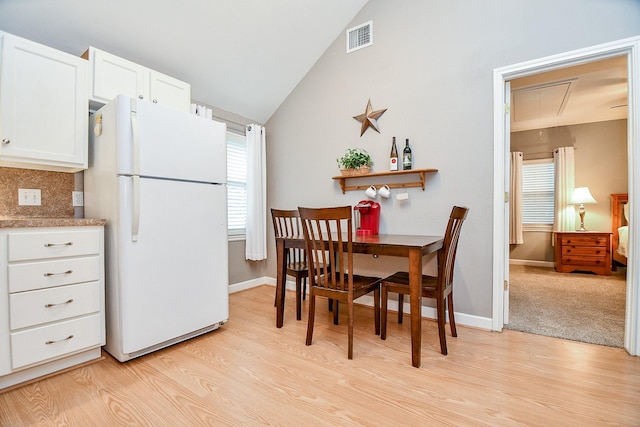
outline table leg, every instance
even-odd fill
[[[283,325],[284,312],[285,290],[286,283],[285,248],[284,239],[276,239],[277,264],[276,285],[276,324],[277,328],[281,328]]]
[[[413,366],[419,368],[421,363],[421,328],[422,324],[421,309],[422,256],[420,249],[412,249],[409,253],[409,277],[410,299],[411,333],[412,361]]]

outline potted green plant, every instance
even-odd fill
[[[343,175],[357,175],[369,173],[373,164],[372,158],[366,150],[359,148],[349,148],[342,157],[336,159],[339,167]]]

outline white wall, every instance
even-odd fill
[[[373,19],[374,46],[345,55],[344,35],[340,35],[267,123],[268,185],[268,207],[284,208],[307,206],[352,205],[364,197],[360,192],[341,193],[337,184],[330,178],[338,173],[335,159],[349,147],[365,147],[374,157],[374,171],[386,170],[392,136],[411,139],[416,168],[439,168],[439,173],[428,179],[426,190],[409,189],[409,203],[401,204],[392,199],[382,202],[381,232],[398,233],[442,234],[452,205],[459,204],[470,208],[469,217],[463,228],[457,260],[455,297],[456,311],[491,318],[492,301],[493,139],[492,73],[494,68],[640,34],[640,2],[628,0],[601,1],[583,0],[554,1],[494,0],[486,2],[405,0],[398,2],[371,0],[352,22],[353,26]],[[370,129],[360,138],[360,124],[351,117],[363,113],[369,98],[374,109],[389,109],[379,120],[380,134]],[[358,260],[361,269],[379,274],[407,266],[402,260],[363,257]],[[269,236],[270,271],[275,272],[273,236]]]

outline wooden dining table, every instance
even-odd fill
[[[421,338],[422,332],[421,305],[422,261],[424,256],[435,252],[443,247],[443,236],[385,234],[373,235],[359,235],[354,233],[352,237],[353,253],[403,257],[408,258],[408,266],[410,285],[410,301],[412,365],[420,368],[421,358]],[[286,260],[285,253],[288,248],[298,247],[304,248],[305,244],[303,235],[291,235],[276,239],[277,265],[276,290],[276,326],[279,328],[283,327],[286,279]]]

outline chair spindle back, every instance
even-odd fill
[[[443,248],[439,253],[438,274],[439,286],[439,291],[443,292],[446,287],[452,284],[456,253],[462,225],[468,214],[468,208],[454,206],[450,215],[444,238]]]
[[[279,210],[271,208],[275,238],[290,237],[303,237],[303,232],[300,217],[298,210]],[[301,264],[306,262],[306,254],[304,249],[300,248],[289,248],[286,255],[288,264]]]
[[[300,207],[299,211],[301,216],[304,235],[307,243],[307,252],[312,255],[308,257],[311,270],[310,279],[313,286],[352,292],[353,284],[352,274],[345,274],[353,271],[352,231],[352,214],[350,206],[317,209]],[[328,266],[332,266],[333,274],[329,274]]]

